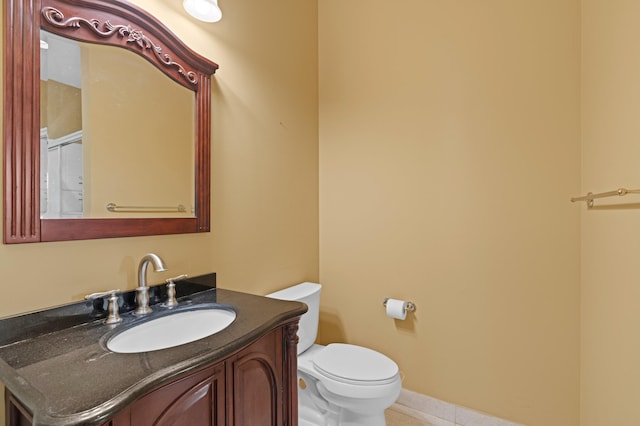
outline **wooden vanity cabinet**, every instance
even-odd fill
[[[170,383],[157,388],[138,399],[111,419],[99,426],[183,426],[297,426],[297,360],[296,355],[297,335],[297,320],[285,324],[267,334],[225,359],[178,378]],[[19,418],[6,423],[10,425],[32,424],[19,422],[31,420]],[[16,409],[17,400],[7,407],[9,412],[24,413]]]
[[[203,425],[272,426],[297,425],[297,367],[295,341],[291,350],[287,351],[289,328],[294,327],[293,336],[298,323],[278,328],[224,360],[158,388],[137,400],[123,412],[103,426],[188,426]]]

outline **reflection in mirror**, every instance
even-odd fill
[[[193,92],[170,79],[141,57],[122,48],[78,42],[41,30],[41,218],[93,217],[192,217],[194,205],[194,141],[195,105]],[[122,207],[116,211],[106,209],[111,203]]]

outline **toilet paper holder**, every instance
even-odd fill
[[[416,307],[414,303],[410,301],[407,301],[406,304],[405,310],[407,313],[416,311]],[[386,309],[387,302],[389,299],[390,298],[385,298],[383,302],[383,305]]]

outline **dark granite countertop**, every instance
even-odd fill
[[[110,335],[141,320],[133,315],[133,292],[124,293],[120,299],[123,322],[115,325],[104,325],[106,301],[80,302],[37,312],[0,319],[0,378],[8,389],[32,412],[34,425],[97,425],[112,417],[136,399],[156,387],[170,381],[178,376],[225,358],[268,332],[284,321],[296,318],[307,311],[303,303],[282,301],[244,293],[215,288],[215,273],[175,283],[180,306],[212,303],[229,306],[236,311],[237,317],[231,325],[216,334],[181,346],[137,354],[125,354],[113,353],[106,348],[106,341]],[[156,286],[151,293],[151,301],[164,300],[164,286]],[[166,314],[167,309],[158,304],[148,317]]]

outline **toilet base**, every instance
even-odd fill
[[[344,411],[343,410],[338,421],[338,425],[343,426],[386,426],[386,420],[383,411],[381,414],[373,415],[364,415],[361,413],[352,413]]]
[[[355,398],[340,398],[340,407],[331,401],[332,395],[325,390],[323,385],[312,377],[299,371],[298,408],[299,426],[386,426],[384,410],[394,402],[398,395],[392,395],[388,398],[372,400],[362,408],[362,401]]]
[[[359,398],[349,398],[342,396],[335,400],[336,396],[327,390],[322,383],[317,383],[318,390],[330,406],[331,418],[336,419],[335,425],[340,426],[386,426],[386,421],[384,411],[397,399],[398,395],[393,394],[383,398],[367,399],[366,401]],[[399,387],[397,392],[399,395]]]
[[[318,426],[319,424],[319,423],[315,423],[304,419],[303,418],[299,418],[298,422],[298,426]],[[323,423],[320,423],[321,426]]]
[[[383,412],[373,415],[369,414],[365,415],[361,413],[350,412],[346,410],[342,410],[339,412],[332,411],[320,412],[321,411],[310,407],[305,407],[299,406],[299,412],[298,425],[301,426],[386,426],[386,420]]]
[[[339,412],[333,411],[326,411],[322,412],[316,407],[307,407],[299,406],[298,426],[386,426],[386,420],[383,412],[372,415],[370,413],[366,415],[360,413],[350,412],[344,409]]]

